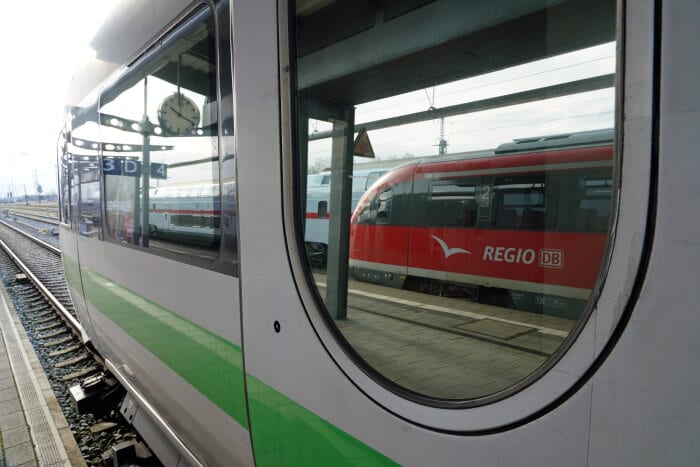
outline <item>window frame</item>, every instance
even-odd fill
[[[618,45],[615,102],[616,120],[613,147],[616,154],[612,170],[613,194],[607,232],[608,243],[591,302],[592,314],[581,323],[571,344],[551,366],[514,391],[508,391],[495,399],[480,400],[473,404],[445,404],[437,406],[402,393],[387,380],[367,369],[333,325],[329,323],[303,255],[292,254],[291,263],[309,320],[329,356],[355,387],[381,407],[400,418],[427,429],[450,434],[473,435],[495,433],[525,424],[561,405],[593,376],[595,368],[606,359],[620,335],[615,331],[624,327],[629,316],[630,305],[624,306],[639,287],[637,267],[645,265],[638,234],[651,228],[647,223],[650,194],[646,183],[652,178],[652,155],[648,142],[656,136],[648,116],[652,105],[653,69],[645,54],[652,49],[653,38],[647,32],[652,29],[653,16],[646,6],[639,7],[632,14],[623,15],[623,0],[618,0],[616,7],[616,41]],[[286,178],[285,190],[296,197],[285,196],[285,221],[288,242],[295,245],[296,252],[303,252],[303,228],[299,223],[299,209],[294,200],[299,198],[297,178],[301,176],[295,163],[297,149],[294,145],[296,137],[296,116],[296,91],[293,78],[283,80],[281,90],[282,104],[284,175],[295,175]],[[289,34],[280,36],[280,70],[283,74],[294,67],[294,21],[292,10],[284,7],[280,9],[280,24]],[[625,74],[626,69],[633,69],[650,78],[641,85],[632,86]],[[631,135],[625,141],[626,152],[633,151],[634,157],[621,158],[622,135]],[[594,324],[600,320],[608,324],[602,329]],[[636,183],[620,183],[627,176]],[[627,102],[636,102],[630,108]]]
[[[217,112],[216,135],[216,158],[212,160],[215,165],[217,176],[213,181],[215,187],[209,200],[220,207],[222,217],[224,203],[229,197],[221,188],[223,177],[235,177],[235,165],[231,145],[224,142],[223,134],[233,134],[231,112],[225,112],[221,100],[232,95],[231,76],[231,64],[228,29],[228,8],[217,8],[222,5],[227,6],[227,1],[216,2],[208,0],[203,0],[191,4],[170,26],[150,43],[144,46],[142,50],[110,83],[99,90],[96,105],[98,112],[102,109],[106,95],[111,95],[112,99],[144,78],[151,75],[150,64],[155,63],[166,46],[182,39],[188,30],[202,24],[202,15],[212,23],[213,29],[210,36],[212,47],[210,52],[214,58],[211,79],[214,83],[213,91],[216,98],[215,108]],[[223,241],[224,229],[218,227],[220,239],[211,259],[204,259],[194,255],[163,251],[119,241],[107,233],[107,206],[109,202],[106,191],[106,178],[100,162],[101,206],[103,215],[102,230],[102,239],[123,247],[158,256],[205,269],[219,272],[236,277],[240,277],[237,258],[237,219],[233,214],[234,223],[213,223],[220,226],[226,224],[227,236],[234,240]],[[136,81],[120,90],[122,86],[135,78]],[[233,165],[234,172],[223,166],[226,164]],[[100,150],[100,161],[105,157]],[[237,197],[234,189],[232,196]],[[222,31],[222,26],[226,27],[226,31]],[[226,24],[220,24],[224,19]],[[172,224],[172,218],[167,221]],[[149,199],[149,206],[153,204]]]

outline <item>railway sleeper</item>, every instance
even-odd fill
[[[69,342],[73,341],[75,338],[71,336],[67,336],[67,337],[60,339],[54,340],[43,344],[43,347],[53,347]]]
[[[76,351],[80,349],[82,347],[79,345],[73,345],[60,350],[59,350],[49,353],[49,357],[53,358],[56,357],[68,354]]]
[[[83,354],[76,357],[64,360],[54,366],[57,368],[62,368],[76,364],[84,361],[88,359],[90,355],[84,354]]]
[[[52,322],[56,324],[56,325],[60,325],[64,323],[57,318],[58,317],[52,316],[54,317],[49,317],[40,319],[32,320],[32,324],[39,326],[48,323]],[[35,330],[39,331],[44,330],[40,327],[37,327]],[[48,327],[45,328],[48,329]]]
[[[62,321],[58,320],[47,320],[41,323],[37,322],[33,323],[36,325],[42,325],[40,326],[36,327],[34,330],[37,332],[41,332],[57,328],[63,326],[64,324]],[[44,324],[44,323],[48,323],[49,324]]]
[[[68,332],[67,328],[63,327],[63,328],[48,333],[36,335],[38,339],[45,339],[52,338],[57,336],[62,335]]]
[[[62,381],[69,381],[89,375],[98,371],[99,369],[94,366],[90,366],[90,367],[82,369],[72,373],[70,373],[61,377]]]
[[[55,319],[56,314],[53,310],[49,309],[46,306],[42,308],[36,308],[33,310],[28,310],[24,313],[31,313],[36,320],[41,320],[43,321],[45,317],[50,317],[50,319]],[[33,319],[32,322],[37,323]],[[44,310],[43,313],[39,311]]]

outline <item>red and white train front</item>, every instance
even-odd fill
[[[573,318],[580,314],[596,282],[606,245],[611,193],[611,168],[612,148],[610,143],[569,147],[564,137],[556,146],[524,153],[502,154],[497,150],[489,155],[426,160],[403,166],[387,173],[368,190],[358,204],[351,221],[350,264],[352,274],[359,280],[447,296],[464,298],[482,303]]]

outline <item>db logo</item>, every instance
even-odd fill
[[[564,262],[564,250],[559,250],[541,249],[539,252],[539,264],[541,267],[554,268],[563,268]]]

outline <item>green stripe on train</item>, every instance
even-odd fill
[[[398,466],[395,462],[296,403],[274,389],[248,374],[247,379],[249,405],[252,423],[252,436],[255,452],[256,465],[263,467],[273,467],[285,465],[302,466],[328,466],[341,467],[348,466],[381,467]]]
[[[248,427],[243,382],[242,355],[240,347],[218,336],[122,286],[117,285],[106,278],[83,267],[81,270],[86,299],[112,321],[216,405],[244,427]]]
[[[230,416],[244,427],[248,427],[242,378],[242,356],[240,347],[216,335],[126,288],[114,283],[108,279],[83,267],[81,271],[88,301],[128,334]],[[313,466],[327,465],[331,462],[338,466],[394,466],[398,464],[248,374],[247,379],[256,462],[260,466],[296,465]]]

